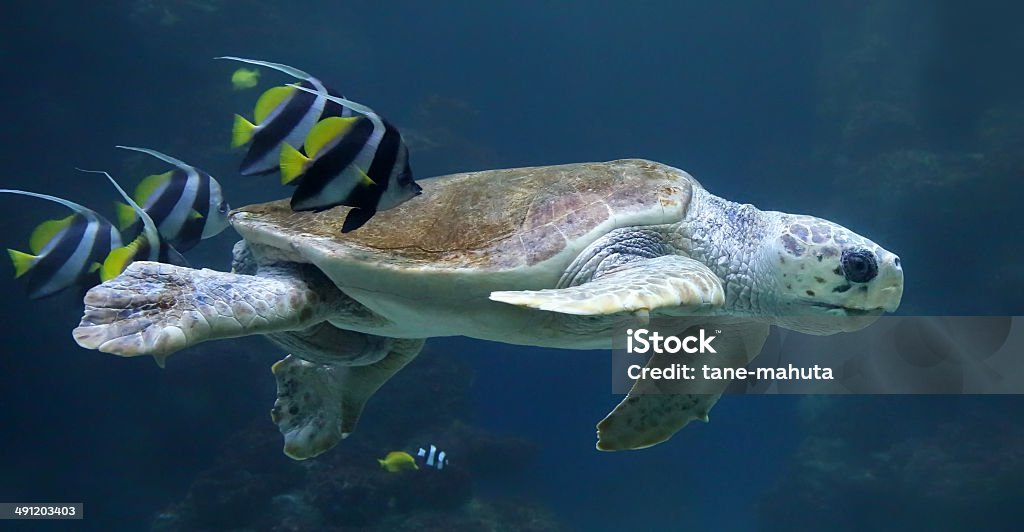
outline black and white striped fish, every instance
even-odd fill
[[[94,211],[76,203],[58,197],[19,190],[1,189],[0,193],[24,195],[58,203],[72,210],[74,214],[66,218],[46,221],[36,227],[30,238],[30,253],[7,249],[18,278],[28,274],[28,296],[33,299],[49,296],[74,286],[89,287],[98,283],[100,266],[112,250],[122,245],[120,232],[106,219]]]
[[[420,194],[423,189],[414,181],[409,162],[408,149],[398,129],[371,109],[357,102],[332,96],[325,97],[362,115],[355,117],[334,117],[323,120],[313,127],[305,141],[307,156],[288,144],[281,145],[281,174],[283,183],[299,182],[291,200],[291,208],[297,211],[322,210],[340,205],[352,207],[343,225],[342,232],[352,231],[362,226],[377,212],[395,207]],[[300,90],[309,92],[301,86],[292,85]]]
[[[187,260],[171,245],[162,237],[157,225],[144,209],[129,196],[109,173],[104,171],[86,170],[79,170],[84,172],[104,174],[122,197],[133,210],[142,222],[142,230],[131,242],[125,245],[116,247],[106,256],[100,269],[100,281],[106,281],[115,277],[124,271],[131,262],[138,261],[150,261],[167,263],[182,266],[189,266]]]
[[[428,467],[436,468],[438,470],[442,470],[448,463],[448,459],[445,451],[439,450],[433,443],[428,450],[421,447],[417,453],[417,458],[421,460]]]
[[[230,208],[223,195],[219,182],[208,173],[175,158],[150,149],[126,146],[116,147],[144,153],[173,165],[174,169],[165,173],[146,177],[135,190],[135,201],[142,206],[156,224],[163,240],[181,252],[190,250],[201,240],[215,236],[228,227],[229,223],[227,216]],[[138,222],[136,210],[121,202],[118,206],[119,227],[123,230]]]
[[[299,90],[289,85],[274,87],[264,92],[257,101],[254,112],[254,123],[236,114],[232,131],[232,148],[251,144],[240,166],[240,173],[247,176],[270,173],[278,170],[282,142],[300,148],[311,129],[319,120],[330,117],[351,116],[352,112],[327,99],[327,95],[343,97],[324,85],[320,80],[298,69],[282,64],[230,56],[217,57],[270,68],[283,72],[300,80],[299,85],[310,90],[311,94]]]

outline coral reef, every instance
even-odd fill
[[[537,503],[475,498],[473,487],[474,480],[495,478],[528,467],[536,457],[536,448],[527,440],[490,433],[461,421],[470,415],[467,396],[473,375],[453,357],[426,352],[384,387],[368,406],[361,429],[335,449],[310,461],[296,462],[281,454],[281,439],[274,426],[266,419],[255,420],[249,427],[226,442],[211,467],[196,478],[184,499],[156,515],[152,528],[163,531],[219,529],[302,530],[559,530],[559,526],[551,514]],[[442,471],[422,466],[419,470],[389,473],[381,469],[376,460],[392,450],[409,450],[432,443],[447,452],[451,461]]]

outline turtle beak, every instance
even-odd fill
[[[904,277],[900,259],[894,254],[886,252],[880,259],[880,272],[875,282],[879,284],[879,289],[872,295],[870,303],[874,306],[881,308],[888,312],[895,312],[900,304],[903,291]]]

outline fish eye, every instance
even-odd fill
[[[861,283],[865,283],[876,277],[878,273],[878,265],[874,253],[866,249],[860,248],[853,249],[844,251],[841,257],[841,264],[842,270],[846,279],[852,282]]]
[[[218,210],[221,214],[225,214],[229,211],[229,207],[226,201],[222,201],[218,206]]]

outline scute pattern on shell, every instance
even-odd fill
[[[272,233],[293,246],[318,246],[339,259],[385,259],[393,267],[430,265],[444,267],[507,270],[536,264],[550,258],[604,222],[647,218],[647,223],[676,223],[689,205],[693,186],[700,186],[687,173],[646,159],[471,172],[423,180],[424,194],[400,206],[378,214],[361,229],[344,235],[339,231],[349,208],[340,207],[321,212],[292,212],[285,200],[243,207],[232,213],[231,221],[242,234]]]

